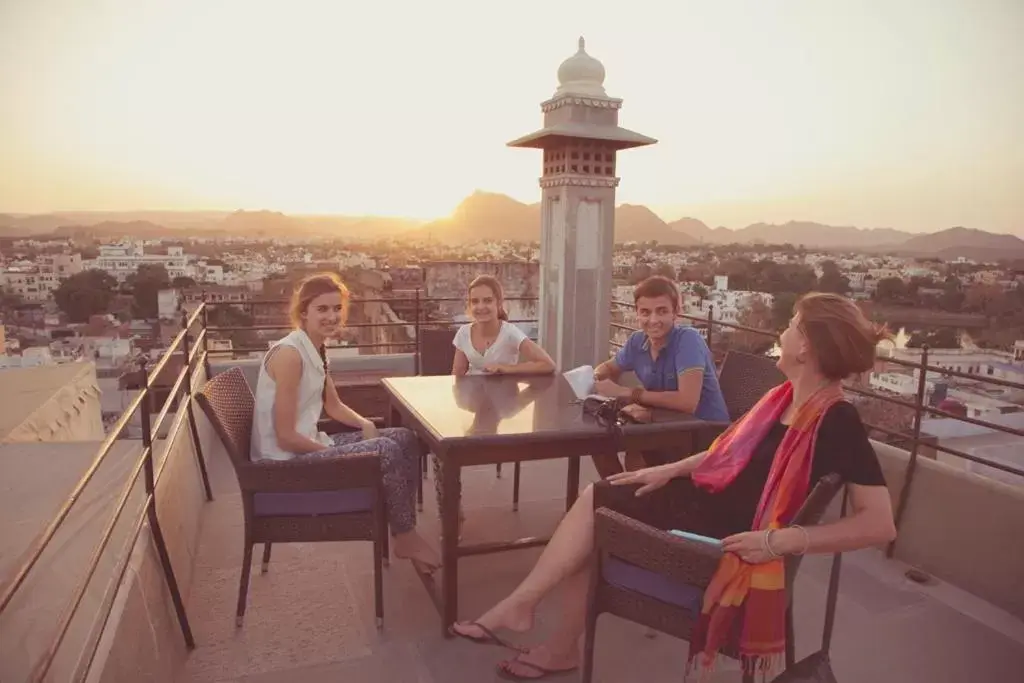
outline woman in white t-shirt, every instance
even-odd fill
[[[504,309],[503,290],[497,279],[487,275],[480,275],[469,285],[468,310],[474,322],[460,328],[456,334],[453,343],[456,349],[452,372],[455,376],[493,374],[549,374],[554,372],[555,365],[552,359],[541,347],[531,340],[515,325],[508,322],[508,316]]]

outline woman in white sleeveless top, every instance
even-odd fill
[[[336,275],[328,273],[310,276],[298,286],[293,294],[290,311],[295,330],[272,347],[261,364],[257,385],[251,456],[254,460],[334,457],[346,454],[374,452],[380,456],[388,517],[396,557],[409,559],[427,572],[439,567],[437,555],[416,531],[416,494],[421,454],[419,443],[411,431],[403,428],[380,429],[343,403],[333,382],[329,380],[324,342],[327,338],[336,336],[344,322],[348,304],[348,290]],[[318,431],[318,422],[324,409],[330,418],[359,430],[330,436]]]
[[[469,287],[468,310],[473,319],[472,323],[463,326],[457,331],[453,343],[456,349],[452,372],[455,376],[490,374],[549,374],[555,371],[555,364],[551,358],[541,347],[531,340],[515,325],[509,322],[504,307],[503,289],[497,279],[487,274],[474,279]]]

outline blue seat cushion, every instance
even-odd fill
[[[265,516],[306,516],[340,514],[369,511],[373,509],[375,496],[373,488],[354,488],[345,490],[327,491],[259,493],[254,494],[254,515],[258,517]]]
[[[602,563],[602,575],[605,581],[617,587],[632,591],[688,610],[695,616],[699,615],[702,603],[703,590],[688,584],[680,582],[644,568],[637,566],[614,557],[609,556]]]

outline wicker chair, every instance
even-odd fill
[[[741,352],[729,351],[724,360],[718,377],[720,386],[731,421],[736,421],[752,408],[757,401],[771,389],[785,381],[785,377],[771,358]]]
[[[237,609],[236,625],[241,627],[245,611],[253,545],[264,543],[261,573],[268,571],[272,543],[305,542],[367,541],[373,542],[375,605],[378,629],[383,627],[383,594],[382,567],[388,555],[388,539],[380,461],[375,454],[355,454],[311,460],[253,461],[249,458],[254,406],[254,398],[241,370],[236,367],[214,376],[196,395],[197,402],[209,419],[229,454],[241,490],[245,524],[243,554]]]
[[[718,548],[672,535],[605,507],[601,496],[602,487],[595,488],[595,548],[591,587],[589,596],[582,682],[592,682],[597,617],[602,613],[609,613],[685,640],[689,639],[701,610],[703,591],[708,586],[720,560],[721,552]],[[840,476],[831,473],[817,483],[794,519],[794,523],[809,526],[818,523],[841,486]],[[794,633],[792,609],[793,584],[802,556],[787,556],[785,560],[787,592],[786,628],[786,667],[794,663]],[[732,658],[738,657],[737,644],[731,643],[721,653]],[[745,677],[744,682],[753,681],[753,677]]]
[[[420,328],[419,354],[420,358],[420,374],[429,376],[446,375],[451,374],[455,356],[455,350],[453,345],[456,329],[449,328]],[[521,463],[517,461],[514,464],[513,494],[513,509],[517,509],[519,500],[521,469]],[[500,479],[502,472],[502,466],[499,462],[496,466],[496,474]],[[423,471],[424,475],[427,469],[424,465]],[[428,457],[425,452],[424,458]]]

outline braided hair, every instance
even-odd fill
[[[342,300],[342,323],[347,317],[350,298],[349,290],[337,274],[328,272],[311,275],[300,282],[293,292],[289,308],[289,316],[294,327],[302,328],[303,316],[312,301],[317,297],[326,294],[340,293]],[[318,349],[325,371],[329,375],[329,361],[325,345],[321,344]]]

